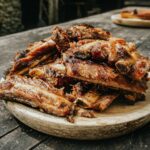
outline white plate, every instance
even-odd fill
[[[21,104],[14,102],[6,102],[6,106],[11,113],[19,120],[30,127],[34,129],[47,134],[56,136],[60,137],[76,139],[101,139],[119,136],[130,132],[144,125],[150,121],[150,88],[147,91],[146,95],[146,99],[147,100],[138,102],[134,105],[128,105],[121,103],[115,103],[106,111],[102,113],[98,113],[96,118],[90,118],[76,117],[75,119],[75,123],[70,123],[64,118],[54,116],[49,114],[43,113],[37,110]],[[149,86],[150,87],[150,83]]]
[[[129,26],[140,27],[150,27],[150,20],[146,20],[135,18],[122,18],[120,14],[115,14],[117,15],[112,15],[111,18],[112,22],[116,24]]]

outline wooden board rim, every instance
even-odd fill
[[[85,140],[102,139],[119,136],[130,132],[144,125],[150,121],[150,104],[143,108],[145,109],[139,110],[135,113],[129,113],[125,120],[124,117],[116,115],[114,118],[110,117],[87,119],[89,118],[84,118],[80,117],[76,118],[75,122],[74,124],[67,122],[65,118],[58,117],[51,115],[43,113],[37,110],[21,104],[14,102],[8,102],[7,101],[6,106],[11,113],[20,121],[34,129],[47,134],[56,136],[61,137],[68,138]]]
[[[134,18],[122,18],[120,14],[114,14],[116,15],[112,15],[111,18],[112,22],[116,24],[123,25],[131,26],[136,27],[150,27],[150,20],[145,20],[136,18],[132,19]]]

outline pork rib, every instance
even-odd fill
[[[105,86],[116,88],[124,90],[131,91],[139,93],[145,92],[146,88],[147,88],[144,82],[133,81],[132,83],[127,79],[123,76],[117,73],[111,68],[107,67],[109,66],[91,64],[91,63],[84,62],[77,60],[77,61],[73,63],[67,62],[66,65],[67,70],[66,74],[70,77],[76,78],[82,80],[90,82],[97,84],[101,84]]]
[[[84,39],[99,39],[108,40],[111,36],[110,32],[106,31],[103,29],[94,27],[90,25],[84,24],[78,24],[80,25],[75,25],[67,29],[67,33],[69,36],[69,38],[76,41]]]
[[[16,73],[22,74],[27,72],[29,68],[32,68],[43,62],[46,62],[49,58],[49,60],[53,60],[54,58],[54,54],[57,53],[56,46],[55,42],[50,39],[52,38],[48,38],[41,41],[37,42],[30,44],[27,48],[27,49],[20,53],[17,53],[14,60],[12,67],[9,72],[9,75],[12,75]]]
[[[111,66],[115,66],[115,68],[119,73],[127,76],[135,80],[142,80],[150,69],[150,63],[148,59],[142,56],[137,52],[134,44],[132,43],[127,43],[124,39],[112,38],[111,38],[107,41],[101,40],[97,40],[89,42],[86,43],[82,45],[78,44],[72,48],[68,49],[69,53],[73,53],[71,55],[83,60],[93,60],[99,62],[104,62]]]
[[[0,99],[15,101],[26,104],[32,107],[36,107],[42,111],[53,114],[57,116],[65,116],[68,120],[72,122],[74,121],[73,116],[77,115],[91,118],[95,116],[93,111],[103,111],[107,109],[112,102],[118,98],[122,97],[130,102],[134,102],[144,99],[144,94],[147,88],[148,71],[150,71],[150,61],[145,57],[138,53],[134,44],[127,42],[123,39],[112,37],[110,33],[100,28],[96,28],[89,25],[82,24],[80,25],[75,25],[66,29],[64,29],[57,27],[52,31],[51,37],[29,45],[26,50],[16,55],[13,65],[6,75],[6,78],[4,82],[0,83]]]
[[[113,88],[119,89],[122,90],[130,91],[138,93],[144,93],[147,88],[146,83],[138,81],[132,81],[132,82],[123,76],[115,72],[114,69],[111,68],[106,65],[101,64],[101,65],[94,64],[91,62],[83,61],[78,59],[66,58],[68,57],[64,55],[64,64],[62,63],[58,64],[56,60],[56,63],[51,63],[47,65],[45,65],[41,67],[34,68],[33,70],[31,69],[29,74],[33,74],[33,72],[35,76],[40,77],[39,74],[42,76],[46,76],[48,75],[47,72],[51,72],[53,70],[57,72],[61,72],[61,76],[65,77],[69,77],[75,79],[81,80],[82,81],[86,81],[90,83],[98,84]]]
[[[13,76],[8,80],[0,84],[0,95],[2,99],[9,100],[17,101],[23,103],[24,103],[33,107],[36,107],[40,109],[40,110],[44,110],[46,113],[50,113],[59,116],[67,116],[70,112],[72,105],[72,103],[64,97],[64,94],[62,89],[57,89],[52,86],[47,82],[45,82],[39,79],[33,79],[19,76],[15,75],[16,76]]]
[[[76,25],[72,26],[66,30],[59,27],[56,27],[52,30],[52,34],[51,38],[54,42],[55,41],[57,49],[61,52],[63,52],[67,50],[70,46],[71,42],[76,42],[80,40],[89,39],[91,40],[98,39],[108,40],[111,36],[109,32],[104,30],[100,28],[95,28],[92,26],[84,24],[79,24],[81,25]]]
[[[81,84],[79,83],[78,83],[73,86],[73,90],[71,94],[72,98],[73,96],[75,100],[76,98],[76,101],[77,105],[83,108],[90,109],[98,110],[99,111],[103,111],[108,108],[109,105],[117,98],[119,94],[115,93],[117,92],[110,93],[112,94],[106,93],[108,94],[104,93],[103,92],[101,89],[93,88],[91,88],[85,92],[81,92],[83,91],[83,88]]]

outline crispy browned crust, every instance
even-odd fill
[[[116,89],[131,91],[139,93],[141,93],[145,92],[147,88],[146,83],[138,81],[131,81],[126,78],[123,76],[117,73],[111,68],[106,65],[97,65],[89,62],[77,60],[72,61],[74,62],[66,62],[66,70],[67,70],[66,74],[70,77],[90,82],[97,84],[100,84],[109,87],[118,88]]]
[[[52,31],[52,36],[48,38],[29,45],[26,50],[20,53],[17,53],[12,66],[6,74],[6,80],[0,84],[0,98],[6,100],[11,100],[26,104],[32,107],[35,107],[47,113],[53,114],[57,116],[65,116],[70,122],[74,122],[73,118],[75,115],[92,118],[95,117],[94,111],[103,111],[107,109],[113,101],[122,98],[132,103],[144,99],[144,92],[146,91],[147,87],[146,83],[148,79],[148,72],[150,69],[150,62],[147,57],[142,56],[138,53],[134,44],[127,42],[123,39],[111,37],[110,33],[100,28],[95,28],[89,25],[82,24],[80,25],[75,25],[66,29],[64,29],[57,27]]]
[[[85,24],[78,24],[80,25],[75,25],[70,27],[70,28],[67,29],[67,33],[69,36],[69,38],[76,41],[86,39],[99,39],[108,40],[111,36],[110,32],[103,30],[105,29],[98,28],[94,28],[93,26]]]
[[[17,53],[14,60],[13,64],[10,70],[9,71],[8,75],[19,74],[23,74],[27,72],[28,72],[29,68],[33,68],[33,67],[37,66],[37,65],[47,61],[53,60],[55,52],[56,53],[57,53],[56,46],[55,42],[53,41],[49,38],[43,40],[42,41],[36,42],[32,44],[30,44],[27,48],[27,49],[20,53]]]
[[[57,63],[57,61],[41,67],[34,68],[34,69],[30,71],[30,75],[33,75],[40,78],[40,77],[51,78],[52,76],[55,77],[59,76],[62,77],[69,77],[75,79],[81,80],[82,81],[86,81],[90,83],[98,84],[103,85],[107,87],[114,88],[122,90],[131,91],[138,93],[144,93],[147,88],[146,83],[143,81],[132,81],[125,77],[119,74],[113,69],[109,67],[105,64],[98,65],[91,62],[83,61],[78,59],[70,58],[64,55],[64,64],[62,63]],[[54,75],[51,73],[56,72],[59,74]]]
[[[57,49],[60,51],[58,52],[63,52],[67,50],[70,46],[69,44],[70,40],[68,34],[67,35],[66,31],[59,27],[55,27],[52,32],[52,36],[51,37],[53,41],[55,41]]]
[[[81,25],[76,25],[72,26],[66,30],[59,27],[55,27],[52,31],[52,35],[51,38],[54,42],[55,41],[57,49],[60,51],[58,52],[63,52],[70,48],[70,42],[76,42],[80,40],[89,39],[87,40],[99,39],[108,40],[111,36],[111,34],[103,29],[99,28],[95,28],[92,26],[84,24],[79,24]]]
[[[57,89],[47,82],[37,79],[31,80],[33,79],[29,78],[18,76],[14,76],[5,82],[0,84],[0,95],[2,99],[16,101],[29,105],[33,107],[33,106],[45,111],[46,113],[50,113],[59,116],[65,116],[69,114],[72,106],[71,102],[65,98],[64,93],[62,89]]]
[[[83,85],[82,85],[78,83],[74,85],[73,90],[71,94],[71,96],[75,98],[76,100],[76,104],[81,107],[83,108],[96,110],[101,111],[103,111],[108,108],[108,106],[120,95],[115,92],[111,93],[112,94],[107,93],[107,94],[103,92],[100,88],[98,91],[98,89],[94,87],[87,90],[88,91],[83,91],[84,89]]]
[[[29,74],[32,77],[34,77],[42,79],[46,81],[48,81],[53,85],[57,87],[63,87],[69,84],[72,84],[76,82],[75,80],[69,77],[65,76],[65,67],[62,63],[61,65],[61,60],[57,60],[53,63],[49,63],[49,65],[44,65],[40,67],[36,67],[32,69],[30,69]]]
[[[124,39],[110,38],[109,41],[100,40],[90,41],[87,42],[82,45],[71,48],[67,51],[66,55],[70,55],[75,57],[79,59],[86,60],[91,60],[95,61],[99,63],[104,62],[118,71],[119,73],[129,77],[130,78],[134,80],[140,80],[144,79],[147,73],[150,69],[150,63],[148,59],[142,56],[137,52],[134,44],[132,43],[127,43]]]

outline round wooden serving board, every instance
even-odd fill
[[[129,26],[138,27],[150,27],[150,20],[146,20],[135,18],[122,18],[120,14],[115,14],[117,15],[112,15],[111,18],[112,22],[116,24]]]
[[[6,106],[11,113],[18,119],[25,124],[34,129],[47,134],[56,136],[60,137],[76,139],[91,139],[89,140],[97,139],[101,139],[119,136],[130,132],[144,125],[150,121],[150,88],[147,91],[146,95],[146,99],[147,100],[138,102],[134,105],[127,105],[120,102],[114,102],[114,104],[108,108],[108,110],[102,113],[98,113],[96,118],[90,118],[76,117],[75,119],[75,123],[71,123],[69,122],[64,118],[54,116],[49,114],[43,113],[37,110],[21,104],[14,102],[6,102]],[[149,86],[150,87],[150,83]]]

